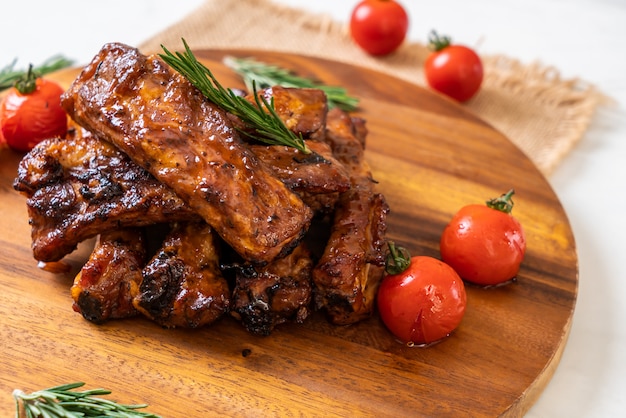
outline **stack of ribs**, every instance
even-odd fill
[[[227,313],[238,319],[251,334],[268,335],[276,326],[287,321],[303,322],[314,309],[324,311],[332,324],[351,324],[370,316],[382,273],[387,207],[383,195],[374,191],[375,183],[363,155],[367,130],[363,120],[336,109],[328,110],[324,93],[316,89],[269,88],[257,93],[272,99],[276,110],[287,127],[305,139],[310,154],[285,146],[262,144],[251,139],[241,121],[205,98],[191,83],[156,56],[145,56],[134,48],[118,43],[106,44],[64,94],[61,101],[72,122],[66,138],[51,138],[40,143],[21,160],[13,187],[26,196],[34,259],[54,263],[74,251],[80,242],[96,237],[93,250],[71,287],[74,310],[93,323],[142,315],[165,327],[199,327],[211,324]],[[328,225],[326,233],[320,233],[321,225]]]

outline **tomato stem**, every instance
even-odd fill
[[[30,63],[27,73],[22,77],[15,81],[15,88],[22,94],[29,94],[36,90],[36,82],[37,76],[33,70],[33,65]]]
[[[486,205],[490,208],[509,214],[512,211],[514,204],[512,197],[514,193],[514,189],[510,189],[508,192],[500,196],[501,197],[491,199],[486,202]]]
[[[405,248],[401,247],[396,247],[393,241],[389,241],[388,244],[389,252],[387,255],[385,263],[385,269],[387,273],[391,275],[400,274],[408,268],[410,264],[410,253]]]
[[[448,36],[439,36],[435,30],[432,30],[429,36],[429,41],[428,46],[432,51],[437,52],[442,50],[447,47],[451,44],[451,38]]]

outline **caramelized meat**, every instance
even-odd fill
[[[371,315],[376,292],[383,274],[384,254],[384,237],[386,230],[386,215],[389,209],[382,194],[375,193],[370,170],[364,159],[362,143],[355,135],[355,129],[351,119],[346,113],[334,108],[328,114],[326,139],[330,144],[337,159],[346,165],[350,170],[352,183],[351,189],[341,194],[337,203],[330,236],[323,254],[313,271],[313,282],[315,286],[315,300],[317,308],[323,308],[327,313],[330,321],[336,324],[351,324]]]
[[[365,119],[358,117],[351,117],[352,130],[356,139],[358,140],[364,150],[366,147],[366,139],[368,132]],[[338,117],[338,115],[333,115],[333,117]]]
[[[102,323],[109,319],[127,318],[138,314],[132,302],[142,280],[142,270],[146,261],[146,253],[143,232],[139,229],[132,228],[106,232],[101,234],[89,259],[75,278],[71,291],[71,295],[74,301],[73,308],[76,312],[81,313],[84,318],[95,323]]]
[[[230,301],[230,291],[219,267],[219,253],[215,234],[210,226],[203,222],[176,223],[156,254],[143,270],[143,279],[139,287],[139,292],[132,303],[144,315],[163,326],[195,328],[213,323],[228,310]]]
[[[288,129],[305,138],[316,138],[324,135],[327,112],[328,111],[326,94],[322,90],[307,88],[290,88],[279,86],[274,86],[257,92],[259,96],[264,98],[268,103],[273,102],[275,110]],[[255,101],[254,96],[247,96],[248,101]]]
[[[273,174],[271,169],[261,162],[241,140],[223,111],[214,104],[206,100],[198,90],[156,56],[146,57],[133,48],[120,44],[107,44],[82,72],[62,98],[62,105],[74,120],[103,139],[114,144],[160,181],[171,188],[195,211],[232,247],[249,262],[262,264],[289,253],[298,243],[307,229],[313,212]]]
[[[87,131],[78,128],[65,140],[55,138],[44,141],[25,156],[20,164],[14,187],[28,197],[27,203],[32,229],[33,250],[36,260],[47,261],[58,260],[75,248],[76,244],[82,240],[103,232],[117,225],[133,226],[199,218],[171,189],[164,185],[110,144],[95,137]],[[313,154],[304,155],[298,150],[289,147],[256,145],[251,147],[253,152],[272,169],[287,186],[298,193],[313,209],[328,211],[333,207],[339,192],[347,190],[350,186],[347,169],[333,157],[328,144],[316,141],[308,141]]]
[[[321,194],[347,191],[350,187],[350,179],[348,171],[343,164],[335,159],[329,145],[325,142],[309,140],[306,145],[312,152],[307,155],[292,147],[273,145],[252,145],[251,150],[263,161],[274,170],[277,176],[291,189],[298,192],[305,192],[313,194]]]
[[[33,256],[40,261],[57,261],[75,249],[79,242],[107,231],[129,226],[140,226],[177,220],[190,220],[199,218],[170,188],[157,181],[145,170],[136,165],[124,154],[111,145],[97,139],[83,131],[77,130],[66,139],[53,138],[41,142],[23,158],[19,165],[14,188],[27,196],[27,206],[31,228]]]
[[[310,253],[304,244],[300,244],[292,253],[284,258],[276,260],[263,268],[256,268],[252,266],[247,266],[236,268],[236,284],[233,292],[231,314],[240,319],[245,328],[251,333],[261,335],[269,335],[277,325],[291,320],[301,323],[308,317],[311,298],[311,272],[313,265]]]
[[[308,140],[307,145],[312,152],[308,154],[304,154],[294,148],[274,145],[252,145],[251,149],[258,157],[269,165],[283,182],[300,196],[306,204],[316,212],[331,212],[340,193],[350,189],[350,176],[344,165],[335,159],[329,145],[324,142],[313,140]]]

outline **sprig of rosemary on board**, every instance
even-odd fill
[[[183,40],[185,51],[173,53],[163,46],[164,53],[159,55],[163,60],[187,79],[211,101],[226,111],[238,117],[243,123],[252,128],[258,134],[253,137],[263,142],[276,145],[284,145],[294,147],[304,153],[310,153],[302,136],[294,133],[288,129],[275,110],[273,99],[269,101],[264,97],[258,97],[256,86],[252,86],[252,91],[255,98],[255,104],[234,93],[231,89],[222,86],[207,67],[198,61],[184,39]]]
[[[146,404],[132,405],[126,405],[101,398],[96,396],[110,394],[111,390],[97,389],[78,391],[72,390],[85,385],[81,382],[77,382],[50,388],[26,394],[19,390],[13,391],[13,396],[16,402],[16,418],[21,418],[20,411],[24,413],[26,418],[71,418],[94,417],[129,418],[162,418],[152,413],[136,411],[137,409],[146,408]]]
[[[329,107],[337,107],[346,111],[354,111],[358,108],[359,99],[348,94],[346,89],[342,87],[325,85],[312,79],[300,76],[284,68],[250,58],[239,58],[228,56],[224,58],[224,63],[230,68],[241,76],[247,88],[251,90],[254,83],[260,88],[264,88],[279,85],[284,87],[307,88],[316,88],[322,90],[326,93]]]
[[[33,72],[38,78],[44,75],[67,67],[73,64],[73,61],[61,55],[56,55],[45,60],[41,65],[32,67]],[[15,82],[27,74],[28,70],[16,69],[15,66],[17,62],[17,58],[0,70],[0,92],[13,86]]]

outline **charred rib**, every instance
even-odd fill
[[[62,98],[62,105],[73,119],[102,138],[114,144],[160,181],[170,187],[220,235],[231,246],[248,261],[263,264],[288,253],[296,246],[308,227],[312,214],[311,210],[274,175],[272,171],[255,156],[241,140],[223,111],[203,97],[198,90],[156,56],[145,57],[136,49],[120,44],[107,44],[82,72]]]
[[[142,278],[142,270],[146,261],[146,254],[143,231],[139,229],[125,229],[116,231],[111,231],[101,234],[89,259],[76,277],[70,292],[74,301],[73,309],[89,321],[100,324],[110,319],[116,319],[134,316],[138,314],[132,302],[138,291]]]
[[[330,321],[336,324],[350,324],[368,317],[372,312],[376,292],[383,274],[384,254],[384,237],[386,230],[386,215],[389,209],[382,194],[376,193],[370,170],[364,159],[364,152],[361,140],[355,136],[355,128],[348,114],[338,109],[332,109],[328,114],[326,139],[331,145],[334,154],[350,171],[352,186],[350,190],[341,194],[337,203],[329,240],[323,253],[313,272],[316,306],[326,311]]]
[[[216,237],[211,227],[203,222],[176,223],[159,250],[143,270],[143,278],[133,304],[144,315],[165,327],[174,327],[197,328],[214,322],[228,310],[230,302],[230,291],[228,285],[219,268],[219,254]]]

